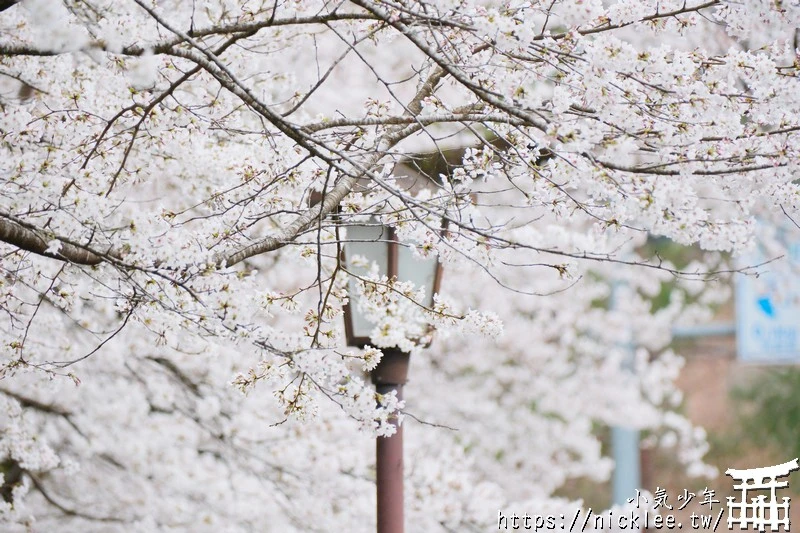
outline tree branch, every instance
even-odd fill
[[[13,245],[19,248],[36,254],[77,264],[92,266],[100,263],[104,260],[102,256],[70,242],[65,238],[46,233],[32,225],[16,220],[11,216],[0,212],[0,241]],[[59,241],[61,245],[59,250],[56,254],[48,251],[49,245],[54,240]],[[120,258],[119,254],[109,251],[109,255]]]

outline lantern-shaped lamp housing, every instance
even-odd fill
[[[441,275],[441,266],[436,256],[425,258],[415,257],[410,247],[398,241],[393,228],[381,224],[373,218],[367,223],[347,225],[347,239],[344,248],[344,259],[349,271],[357,275],[366,274],[367,268],[354,266],[349,258],[360,256],[366,259],[369,264],[377,263],[379,277],[385,275],[390,279],[394,278],[402,282],[412,282],[417,289],[424,287],[425,300],[419,303],[429,308],[433,305],[433,295],[438,292]],[[357,304],[351,297],[356,294],[356,280],[351,277],[348,290],[351,296],[350,303],[344,308],[346,336],[349,345],[362,347],[370,343],[370,335],[375,325],[360,312]]]

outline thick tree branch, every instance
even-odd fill
[[[77,264],[86,265],[97,265],[104,260],[102,256],[72,243],[65,238],[49,234],[33,226],[15,220],[10,216],[0,212],[0,241],[13,245],[19,248],[36,254]],[[50,244],[54,240],[60,242],[60,247],[57,253],[49,252]],[[110,251],[110,255],[118,256]]]
[[[376,20],[373,15],[365,13],[330,13],[332,14],[302,17],[279,18],[248,23],[237,23],[206,28],[187,33],[186,36],[199,38],[208,36],[241,33],[253,33],[266,28],[300,25],[325,24],[338,21]],[[103,41],[94,41],[84,48],[59,50],[53,49],[37,48],[25,45],[0,45],[0,56],[56,56],[68,53],[96,50],[130,56],[140,56],[146,53],[160,54],[167,53],[174,47],[186,41],[183,37],[177,36],[149,45],[142,45],[138,44],[126,46],[119,50],[111,48]]]
[[[721,4],[720,0],[711,0],[701,4],[692,6],[688,6],[684,4],[682,8],[671,11],[653,14],[633,21],[616,24],[607,23],[596,27],[583,30],[576,30],[579,35],[589,35],[619,29],[633,24],[674,17],[678,15],[690,13],[717,6]],[[571,31],[551,35],[547,35],[543,32],[532,39],[538,41],[546,39],[558,40],[563,39],[572,33]]]
[[[65,417],[69,417],[73,414],[71,412],[63,408],[53,404],[46,404],[34,399],[27,397],[15,392],[5,389],[0,389],[0,393],[16,400],[24,407],[31,408],[46,413]]]
[[[24,474],[30,478],[35,488],[41,493],[45,500],[66,515],[80,518],[92,521],[105,522],[124,522],[125,520],[115,517],[96,516],[91,514],[85,513],[69,507],[59,502],[57,498],[50,494],[49,490],[45,488],[43,481],[37,475],[25,469]]]

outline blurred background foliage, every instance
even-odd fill
[[[760,446],[778,450],[790,460],[800,456],[800,369],[792,365],[761,369],[755,373],[750,382],[735,387],[732,391],[733,406],[739,415],[737,427],[739,439],[756,446]]]

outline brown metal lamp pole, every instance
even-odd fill
[[[377,533],[404,533],[403,461],[403,428],[395,421],[396,431],[392,436],[376,438],[377,523]],[[403,387],[406,382],[410,358],[409,354],[397,349],[385,349],[381,361],[371,374],[377,393],[383,395],[395,391],[399,401],[403,399]]]
[[[342,258],[348,263],[348,256],[358,255],[377,265],[380,273],[402,281],[412,281],[417,287],[425,287],[428,300],[422,303],[429,307],[433,305],[433,294],[438,291],[442,268],[436,257],[425,259],[415,258],[409,248],[398,242],[392,228],[380,225],[373,220],[363,224],[351,224],[347,226],[347,242]],[[403,464],[403,429],[395,419],[396,433],[389,437],[377,437],[376,445],[377,533],[404,533]],[[395,348],[384,348],[381,360],[370,376],[378,394],[385,395],[395,391],[399,400],[403,399],[403,387],[407,380],[410,354]],[[374,327],[359,311],[357,306],[349,304],[344,308],[346,337],[349,345],[361,347],[370,344],[370,334]],[[352,273],[366,274],[354,265],[348,264],[347,268]],[[349,288],[352,294],[356,292],[352,279]]]

